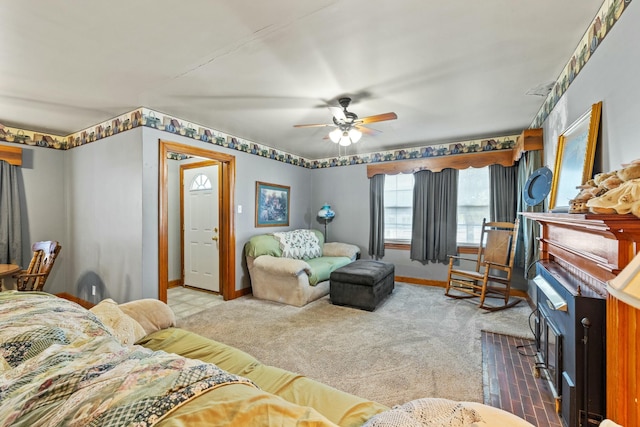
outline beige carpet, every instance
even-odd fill
[[[373,312],[332,305],[327,296],[302,308],[284,305],[247,296],[221,304],[180,320],[179,326],[246,351],[264,363],[300,373],[340,389],[390,406],[423,397],[434,397],[483,402],[481,330],[530,338],[529,317],[531,310],[526,302],[507,310],[491,313],[478,309],[472,300],[457,300],[445,297],[442,288],[397,283],[394,292]]]

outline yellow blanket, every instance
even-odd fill
[[[245,352],[224,344],[178,328],[168,328],[151,334],[139,341],[139,344],[154,350],[161,350],[212,363],[229,372],[249,379],[259,386],[264,394],[260,395],[260,401],[267,405],[275,405],[279,411],[279,416],[284,416],[283,411],[293,411],[299,416],[305,415],[306,421],[313,419],[312,414],[321,414],[328,424],[349,427],[359,427],[376,414],[390,409],[386,406],[341,391],[301,375],[263,364]],[[276,423],[273,425],[297,425],[299,424]],[[258,423],[249,425],[270,425]],[[254,392],[246,390],[249,395]],[[322,423],[313,425],[327,425]]]

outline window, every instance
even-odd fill
[[[414,178],[413,174],[385,175],[384,198],[384,212],[385,242],[410,243],[412,231],[412,211]]]
[[[459,245],[470,244],[478,245],[480,241],[480,236],[483,218],[489,219],[490,211],[489,207],[490,193],[489,170],[488,166],[483,168],[470,168],[459,170],[458,182],[457,225],[457,241]]]
[[[206,175],[202,174],[197,174],[193,179],[191,183],[190,190],[191,191],[205,190],[209,190],[212,189],[212,185],[210,180]]]
[[[470,168],[459,170],[458,182],[457,235],[457,241],[459,245],[479,245],[482,222],[484,218],[489,219],[490,211],[489,206],[490,194],[489,171],[488,167],[482,168]],[[412,231],[413,190],[414,182],[413,174],[385,175],[384,202],[385,242],[390,243],[410,244]]]

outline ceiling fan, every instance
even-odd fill
[[[392,112],[360,118],[354,113],[346,110],[351,101],[351,98],[344,97],[337,100],[342,108],[333,106],[328,107],[332,113],[333,117],[333,123],[319,124],[304,124],[294,125],[294,127],[302,128],[317,127],[337,127],[328,136],[334,143],[338,143],[343,146],[347,146],[351,144],[359,141],[363,133],[370,135],[378,133],[379,131],[365,127],[364,125],[371,123],[397,119],[396,113]]]

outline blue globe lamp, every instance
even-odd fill
[[[328,241],[327,225],[335,216],[335,211],[333,211],[328,203],[325,203],[319,211],[318,210],[317,216],[324,225],[324,229],[325,241]]]

